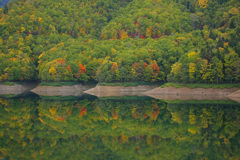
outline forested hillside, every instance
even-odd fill
[[[14,0],[0,10],[0,81],[19,81],[28,80],[57,81],[78,81],[82,82],[92,81],[105,82],[128,81],[167,82],[202,83],[235,83],[240,82],[240,0],[77,0],[55,0]]]

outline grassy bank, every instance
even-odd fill
[[[103,82],[98,84],[100,86],[126,86],[124,87],[132,86],[147,85],[160,85],[163,83],[159,83],[145,82],[122,82],[110,83],[106,83]]]
[[[86,85],[84,84],[89,85],[95,85],[98,83],[90,81],[85,83],[78,82],[74,81],[62,82],[49,82],[43,81],[45,82],[42,82],[38,85],[41,86],[71,86],[81,84]]]
[[[70,86],[79,84],[79,82],[42,82],[38,85],[41,86]]]
[[[16,82],[6,81],[4,82],[0,82],[0,85],[7,85],[12,86],[16,84],[24,84],[21,82]]]
[[[162,85],[161,84],[161,88],[168,87],[172,87],[179,88],[186,87],[194,89],[195,88],[215,88],[219,89],[230,88],[236,88],[234,87],[240,88],[240,84],[184,84],[170,83],[166,83]]]

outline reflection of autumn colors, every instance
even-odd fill
[[[80,114],[78,115],[82,116],[86,113],[87,109],[86,107],[81,107],[80,110]]]
[[[76,156],[80,159],[107,159],[111,158],[118,159],[187,159],[212,159],[214,155],[218,159],[239,159],[238,155],[239,151],[239,132],[240,126],[239,124],[240,112],[238,104],[227,104],[198,103],[194,104],[174,103],[166,103],[162,101],[153,99],[133,100],[115,100],[83,99],[67,101],[53,100],[47,100],[36,98],[34,101],[29,98],[11,99],[0,98],[0,126],[1,124],[0,135],[1,146],[0,153],[0,157],[9,157],[12,159],[19,159],[23,157],[26,159],[64,159],[69,158],[74,160]]]

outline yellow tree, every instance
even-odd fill
[[[49,69],[49,73],[53,75],[55,79],[56,74],[56,70],[53,66]]]
[[[146,34],[147,38],[151,38],[151,35],[152,31],[151,26],[147,28],[146,29]]]
[[[121,38],[119,39],[123,40],[127,38],[128,36],[126,31],[120,31],[120,36]]]
[[[198,0],[198,5],[202,8],[207,8],[208,4],[208,0]]]
[[[194,63],[190,63],[189,66],[189,77],[191,82],[194,81],[195,77],[194,74],[195,76],[196,68],[196,64]]]

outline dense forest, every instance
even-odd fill
[[[108,82],[136,81],[157,82],[211,83],[240,83],[240,0],[114,0],[56,0],[14,0],[0,10],[0,81],[31,81],[35,80],[48,81],[74,81],[85,82],[89,81]]]
[[[0,98],[0,158],[7,159],[57,159],[115,159],[119,160],[160,159],[208,159],[235,160],[240,158],[239,153],[240,136],[239,132],[240,128],[239,120],[240,116],[240,111],[239,104],[232,102],[200,101],[195,104],[191,102],[169,103],[162,101],[148,98],[135,100],[125,99],[114,99],[110,100],[93,98],[89,98],[62,100],[53,100],[58,97],[46,97],[51,99],[32,97],[23,98]]]

